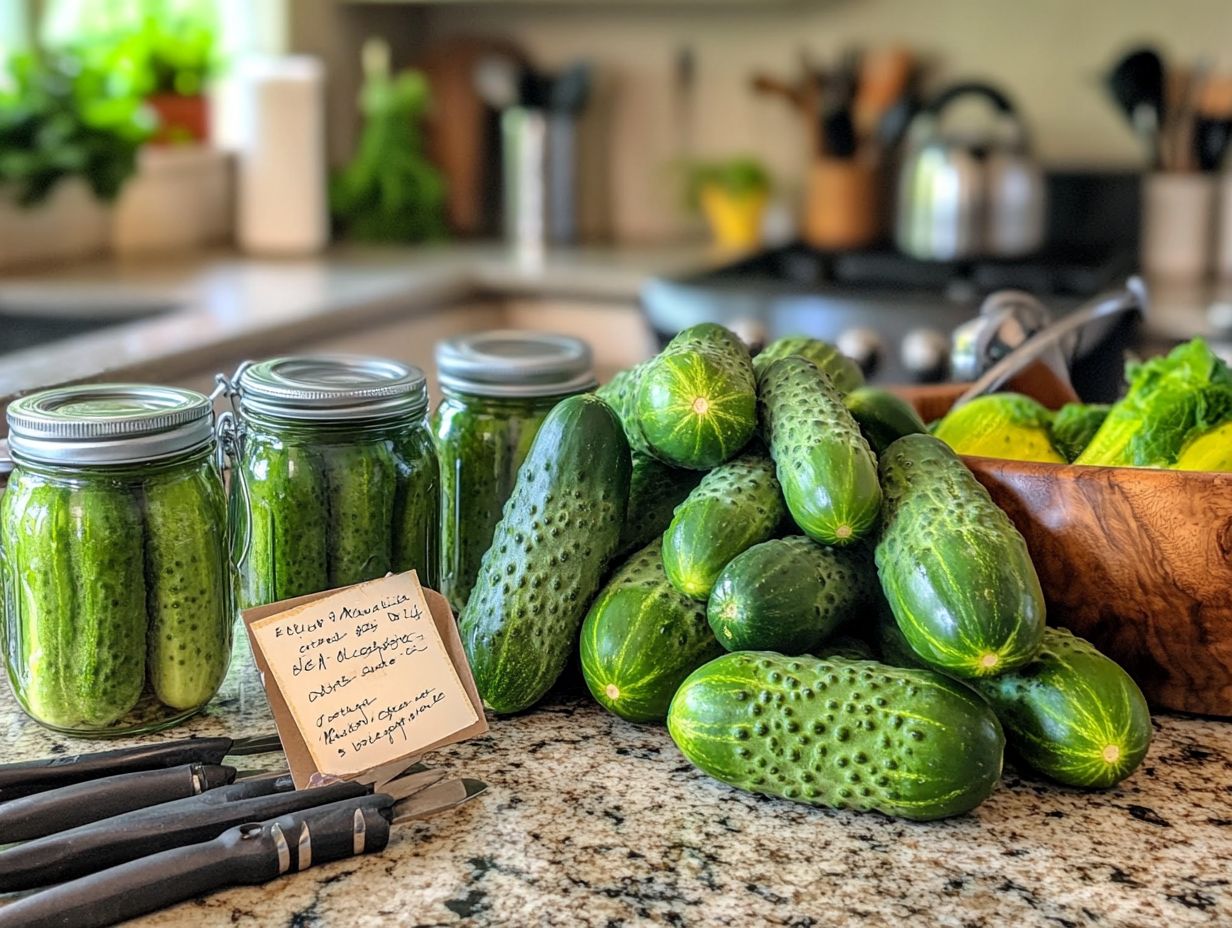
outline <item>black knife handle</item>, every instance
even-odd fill
[[[230,738],[189,738],[85,754],[60,756],[0,765],[0,800],[7,800],[66,785],[121,773],[179,766],[190,763],[219,764],[229,752],[233,743]]]
[[[65,786],[13,800],[0,806],[0,842],[8,843],[33,839],[134,810],[192,796],[230,783],[236,775],[235,768],[217,765],[188,764],[163,770],[141,771],[117,775]]]
[[[247,780],[208,793],[126,813],[34,840],[0,852],[0,892],[24,890],[68,880],[172,848],[211,840],[228,829],[247,822],[263,820],[344,799],[351,799],[370,794],[367,786],[348,781],[306,790],[291,790],[228,800],[226,794],[249,785]],[[269,777],[267,782],[278,785],[285,781]]]
[[[389,843],[391,797],[377,795],[351,799],[257,823],[247,823],[231,829],[211,841],[161,852],[19,899],[0,909],[0,928],[100,928],[146,914],[214,890],[234,885],[263,883],[285,873],[302,870],[314,864],[381,850]]]

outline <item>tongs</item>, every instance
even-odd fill
[[[76,755],[55,757],[0,765],[0,802],[76,783],[128,772],[155,770],[192,764],[220,765],[225,756],[251,755],[281,751],[281,743],[276,733],[245,738],[191,738]]]
[[[248,820],[202,843],[173,847],[20,899],[0,909],[0,928],[102,928],[228,886],[263,883],[287,873],[323,863],[381,850],[387,845],[392,825],[426,818],[459,806],[487,789],[480,780],[450,779],[424,785],[423,775],[434,772],[422,770],[382,786],[376,794],[355,796],[259,820]],[[313,794],[320,799],[331,786],[298,791],[295,795]]]

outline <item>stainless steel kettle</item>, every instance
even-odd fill
[[[992,86],[981,83],[958,83],[939,94],[916,117],[909,128],[906,154],[899,179],[895,242],[903,253],[925,260],[953,260],[977,257],[1014,257],[1038,250],[1043,239],[1046,208],[1045,186],[1041,169],[1031,156],[1027,130],[1007,96]],[[975,96],[984,98],[992,107],[996,120],[978,135],[947,130],[942,119],[954,101]]]

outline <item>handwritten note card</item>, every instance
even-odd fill
[[[455,661],[459,648],[448,648],[414,571],[356,585],[307,602],[295,601],[273,614],[246,618],[259,666],[274,682],[317,772],[343,777],[352,776],[418,753],[483,720],[464,659],[460,671]],[[450,614],[447,629],[456,638]],[[295,773],[295,756],[287,749]]]

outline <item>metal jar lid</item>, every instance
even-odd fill
[[[496,330],[460,336],[438,343],[435,355],[440,384],[443,388],[476,395],[517,398],[562,395],[586,391],[597,385],[593,371],[591,350],[585,342],[569,336],[516,330]]]
[[[136,463],[159,460],[208,446],[214,442],[212,404],[207,396],[187,389],[137,384],[89,384],[50,389],[17,399],[8,406],[9,448],[15,459],[50,464],[93,465]]]
[[[236,381],[240,413],[256,413],[283,419],[314,421],[373,419],[405,415],[420,416],[426,411],[428,401],[425,375],[419,368],[393,360],[340,354],[336,355],[291,356],[262,361],[242,368]]]

